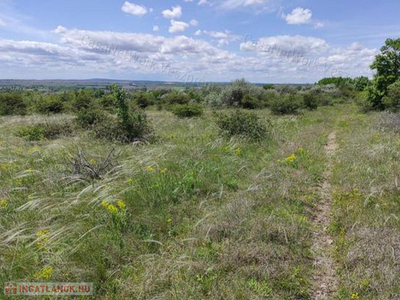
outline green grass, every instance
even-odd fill
[[[221,137],[213,115],[209,110],[202,118],[180,119],[167,112],[148,111],[148,115],[158,137],[155,143],[147,145],[116,145],[119,154],[118,165],[98,180],[86,183],[70,174],[67,158],[81,148],[90,160],[97,161],[108,154],[113,145],[94,139],[86,133],[78,132],[73,136],[35,143],[15,136],[21,126],[44,121],[41,116],[3,117],[0,122],[0,198],[8,203],[0,209],[0,283],[10,281],[95,282],[97,289],[95,299],[309,299],[313,268],[312,253],[313,209],[319,200],[318,189],[327,161],[324,149],[328,133],[336,129],[341,147],[335,159],[333,183],[335,192],[334,215],[331,230],[335,236],[336,257],[340,265],[341,299],[349,299],[351,293],[359,292],[363,299],[394,299],[399,295],[398,272],[395,262],[399,250],[398,237],[398,212],[396,179],[400,138],[394,134],[380,134],[372,126],[377,115],[359,115],[351,105],[322,108],[296,116],[273,117],[268,110],[256,111],[262,119],[271,121],[272,127],[269,137],[258,143],[243,139]],[[120,199],[127,207],[121,209],[116,203]],[[59,122],[55,117],[47,122]],[[362,260],[355,255],[365,255]]]

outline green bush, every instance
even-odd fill
[[[365,90],[367,86],[369,86],[371,82],[370,82],[369,78],[364,76],[362,76],[354,78],[354,87],[356,91],[360,91],[360,92]]]
[[[17,92],[6,92],[4,93],[0,93],[0,115],[25,115],[27,111],[27,106],[23,99],[22,94]]]
[[[177,91],[175,90],[173,90],[164,96],[164,101],[165,99],[166,103],[171,105],[178,104],[188,104],[190,100],[189,96],[186,93]]]
[[[92,107],[96,105],[95,98],[94,100],[93,92],[90,90],[81,90],[76,92],[76,95],[74,100],[73,101],[73,109],[77,112],[84,110],[90,109]]]
[[[60,97],[56,95],[51,95],[49,96],[42,97],[37,101],[36,105],[36,109],[38,113],[45,114],[49,114],[53,113],[55,114],[60,113],[64,111],[64,104]]]
[[[177,116],[181,118],[188,118],[200,116],[204,113],[202,105],[191,104],[187,104],[185,105],[174,105],[171,109],[172,113]]]
[[[72,123],[73,122],[65,121],[60,123],[41,123],[31,126],[27,126],[21,127],[17,133],[17,136],[21,137],[29,141],[39,141],[47,139],[47,140],[59,138],[61,136],[71,136],[75,132],[75,128]]]
[[[303,96],[303,101],[304,107],[310,110],[314,110],[318,108],[318,99],[314,92],[306,92]]]
[[[104,111],[98,108],[93,108],[91,109],[87,109],[79,111],[77,115],[77,119],[76,120],[80,127],[84,129],[89,129],[95,124],[101,122],[104,118],[106,114]]]
[[[230,107],[240,107],[248,109],[252,109],[261,108],[266,106],[267,95],[267,91],[261,87],[255,86],[247,82],[243,79],[238,80],[234,80],[231,84],[224,87],[220,95],[221,100],[224,105]]]
[[[271,110],[273,114],[280,115],[289,114],[293,114],[297,113],[301,106],[301,101],[298,95],[296,94],[289,94],[287,95],[282,95],[281,97],[273,99],[271,103]]]
[[[250,95],[245,95],[242,100],[241,102],[241,106],[246,109],[255,109],[259,107],[259,105],[258,100],[254,97]]]
[[[150,100],[149,94],[145,92],[139,92],[135,97],[135,101],[138,106],[143,109],[149,106],[151,101]]]
[[[386,95],[383,99],[383,103],[386,109],[393,112],[398,112],[400,109],[400,81],[398,81],[388,86],[387,97]]]
[[[236,111],[226,114],[215,114],[219,118],[216,122],[219,127],[222,134],[229,137],[236,136],[241,136],[249,138],[258,141],[266,138],[268,134],[268,130],[267,125],[263,124],[259,118],[255,113],[251,112],[246,112],[239,110],[234,110]]]
[[[216,92],[211,92],[204,97],[204,101],[205,105],[207,105],[211,107],[217,108],[222,107],[223,104],[221,100],[220,94]]]

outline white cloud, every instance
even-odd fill
[[[193,2],[193,0],[184,0],[184,2]]]
[[[203,33],[202,32],[201,30],[197,30],[194,34],[194,35],[199,36]]]
[[[240,44],[240,50],[246,52],[250,52],[269,53],[273,50],[274,51],[292,51],[297,53],[306,54],[320,54],[326,52],[329,48],[329,46],[325,40],[319,38],[302,36],[298,35],[294,36],[284,35],[283,36],[265,37],[261,38],[257,41],[250,41],[244,42]]]
[[[122,7],[121,9],[123,12],[137,16],[142,16],[146,14],[147,12],[147,10],[145,6],[140,5],[128,2],[127,0]]]
[[[306,9],[298,7],[298,8],[293,9],[293,11],[289,14],[285,16],[284,17],[287,23],[293,25],[306,24],[311,23],[312,19],[312,12],[310,9]]]
[[[59,33],[57,34],[61,33],[65,33],[67,30],[66,28],[62,26],[58,26],[53,32],[55,33]]]
[[[172,7],[172,9],[170,10],[164,10],[162,13],[165,19],[166,18],[171,19],[180,18],[182,15],[182,10],[181,6],[175,6],[177,7]]]
[[[319,29],[317,28],[321,28],[325,26],[324,23],[320,22],[316,22],[314,26],[314,28]]]
[[[7,26],[6,22],[0,18],[0,26]]]
[[[204,31],[200,31],[198,35],[203,34],[207,35],[213,38],[218,39],[218,46],[222,46],[227,45],[231,42],[237,41],[241,39],[241,37],[240,35],[232,34],[230,31],[226,30],[222,32],[223,31],[210,31],[202,30]],[[197,31],[195,34],[196,35]]]
[[[325,40],[313,37],[301,36],[274,36],[262,38],[254,42],[242,43],[239,48],[247,53],[233,53],[215,46],[209,41],[180,35],[168,37],[151,34],[70,29],[60,26],[53,31],[59,36],[59,43],[48,43],[29,41],[0,40],[0,65],[4,71],[3,77],[21,77],[26,73],[37,78],[45,75],[53,78],[68,77],[90,78],[91,74],[95,76],[130,78],[134,72],[140,78],[156,78],[160,80],[171,80],[161,68],[161,64],[168,65],[182,73],[205,77],[205,81],[212,80],[228,81],[235,78],[244,77],[250,80],[261,82],[315,82],[321,78],[336,75],[344,75],[357,76],[361,74],[370,75],[369,67],[378,51],[374,49],[369,49],[358,43],[351,44],[347,47],[330,47]],[[214,40],[220,47],[228,44],[231,33],[227,31],[198,31],[199,33]],[[154,68],[150,68],[125,55],[126,51],[132,51],[139,54],[141,58],[153,60],[157,63]],[[304,60],[294,61],[283,51],[300,51]],[[274,47],[279,54],[271,53],[261,44]],[[314,60],[318,64],[314,67]]]
[[[172,33],[176,33],[183,32],[187,29],[189,28],[189,24],[184,22],[172,20],[170,21],[171,25],[169,28],[169,32]]]
[[[245,7],[253,7],[251,6],[258,7],[259,12],[260,11],[274,11],[279,8],[279,6],[282,0],[223,0],[221,4],[220,3],[220,8],[229,10],[236,9],[237,9],[241,7],[247,8]]]
[[[206,0],[199,0],[198,5],[203,5],[208,4],[210,3]]]
[[[154,27],[153,25],[153,30],[154,32],[159,31],[159,26],[155,25]]]
[[[199,25],[199,22],[197,20],[193,19],[188,23],[192,26],[195,27]]]

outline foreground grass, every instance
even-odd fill
[[[400,166],[399,155],[400,151],[400,136],[390,131],[382,131],[379,114],[359,115],[354,108],[348,110],[338,123],[340,130],[340,149],[337,155],[333,178],[334,192],[334,214],[331,229],[336,236],[335,246],[337,259],[340,264],[341,289],[339,293],[339,299],[400,299],[400,278],[399,259],[400,255],[399,190],[398,182]]]
[[[370,124],[374,116],[359,116],[350,106],[325,107],[293,117],[271,117],[267,111],[259,111],[260,117],[272,119],[273,129],[269,138],[259,144],[235,138],[230,140],[220,137],[211,113],[197,119],[181,120],[166,112],[149,112],[159,140],[155,144],[140,146],[116,146],[120,153],[119,164],[101,179],[88,183],[72,177],[65,159],[79,147],[95,162],[107,154],[112,146],[81,133],[74,137],[32,144],[14,136],[19,126],[38,121],[38,117],[2,118],[0,125],[0,198],[6,201],[0,209],[0,281],[43,281],[96,282],[97,299],[309,299],[313,264],[311,250],[313,209],[319,200],[318,189],[326,164],[324,148],[328,134],[336,128],[341,145],[334,171],[335,215],[331,230],[337,237],[337,258],[341,266],[341,297],[346,300],[354,293],[361,292],[359,282],[368,283],[369,299],[379,299],[373,295],[397,295],[395,279],[398,275],[389,245],[397,246],[397,219],[389,216],[397,212],[394,160],[385,160],[382,151],[396,158],[399,138],[377,138]],[[379,261],[389,272],[379,276],[378,269],[364,278],[371,265],[363,262],[354,253],[371,254],[367,262],[379,254]],[[371,156],[371,142],[376,152],[375,161],[365,162],[365,156]],[[376,236],[381,236],[375,251],[369,249]],[[352,199],[352,207],[347,206],[348,199]],[[375,208],[384,199],[385,204]]]

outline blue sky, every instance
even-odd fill
[[[378,2],[370,0],[334,1],[300,0],[139,0],[124,1],[88,0],[43,0],[39,1],[17,0],[0,0],[0,79],[74,79],[101,78],[195,82],[210,81],[227,81],[243,77],[252,82],[293,83],[314,82],[325,76],[373,76],[369,66],[387,37],[396,38],[400,37],[399,1],[391,0]]]

